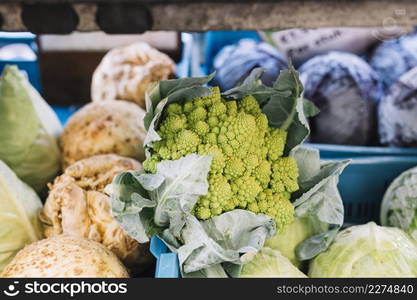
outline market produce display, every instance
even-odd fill
[[[384,196],[381,206],[381,215],[380,217],[382,225],[387,226],[391,226],[400,228],[407,232],[417,241],[417,166],[404,172],[393,181],[388,188]]]
[[[409,70],[383,92],[381,74],[374,71],[362,58],[349,53],[333,52],[311,58],[296,71],[291,62],[268,44],[244,40],[226,48],[216,57],[217,74],[194,78],[168,79],[175,66],[169,57],[141,43],[109,51],[95,72],[92,85],[93,102],[79,109],[70,119],[63,130],[54,112],[28,82],[24,74],[15,67],[6,67],[0,79],[0,277],[142,277],[154,262],[149,250],[149,240],[156,235],[177,257],[181,277],[275,278],[338,277],[417,277],[417,167],[404,172],[388,188],[382,201],[380,226],[372,222],[361,225],[344,224],[344,206],[338,187],[339,177],[351,160],[321,160],[319,150],[307,147],[306,141],[357,145],[375,145],[380,145],[416,147],[414,80],[417,74],[417,67]],[[413,38],[409,36],[396,42],[406,49]],[[300,60],[311,54],[299,53]]]
[[[129,45],[113,49],[107,53],[93,74],[91,89],[91,97],[93,101],[112,100],[122,100],[131,101],[145,108],[145,92],[149,85],[153,82],[167,79],[175,70],[175,64],[167,55],[163,53],[143,42],[139,42]]]
[[[15,174],[5,163],[0,160],[0,272],[4,269],[7,264],[11,261],[18,251],[26,245],[37,241],[42,238],[42,227],[38,215],[42,207],[41,201],[35,191],[19,179]]]
[[[16,173],[18,177],[39,192],[45,189],[48,182],[53,179],[60,169],[61,163],[61,152],[58,145],[58,139],[62,129],[59,120],[54,112],[40,95],[31,85],[23,72],[22,72],[15,66],[6,66],[3,71],[0,81],[0,160],[2,160]]]
[[[312,223],[325,225],[319,233],[310,235],[297,246],[297,259],[308,260],[327,248],[343,222],[343,206],[337,188],[337,178],[349,161],[333,162],[320,162],[317,150],[297,146],[307,138],[309,129],[306,117],[318,113],[313,104],[300,97],[302,87],[295,70],[291,68],[282,72],[272,87],[264,86],[259,79],[263,73],[256,68],[242,84],[220,95],[218,88],[209,88],[202,86],[211,80],[213,76],[159,82],[150,92],[145,126],[149,130],[145,140],[147,158],[142,172],[124,172],[115,177],[112,184],[106,190],[111,196],[113,214],[125,231],[139,242],[147,242],[151,236],[158,235],[171,250],[178,253],[182,275],[186,277],[239,277],[242,264],[248,262],[267,240],[293,222],[293,217],[308,218]]]
[[[0,275],[0,277],[8,277],[15,278],[19,277],[56,278],[78,277],[83,278],[89,277],[110,278],[127,278],[129,275],[126,269],[114,254],[104,246],[96,242],[81,238],[77,238],[66,235],[60,235],[58,236],[41,240],[30,245],[21,250],[7,267],[3,271]]]
[[[50,185],[50,190],[40,217],[45,229],[45,236],[49,237],[64,234],[92,240],[101,243],[115,253],[119,259],[132,269],[144,268],[148,265],[151,259],[146,245],[141,245],[125,234],[111,214],[108,196],[104,194],[104,189],[112,180],[114,176],[124,171],[142,169],[141,164],[133,159],[119,156],[114,154],[108,154],[94,156],[81,160],[68,167],[63,174],[55,179],[54,183]]]
[[[4,269],[3,277],[128,277],[127,267],[131,275],[140,275],[146,272],[152,262],[148,244],[140,244],[125,233],[111,214],[108,196],[104,192],[105,186],[112,182],[113,176],[124,171],[142,169],[141,161],[145,158],[143,144],[146,131],[143,125],[145,111],[135,103],[114,99],[87,104],[71,117],[64,130],[54,112],[30,84],[25,74],[13,66],[6,66],[0,79],[0,219],[1,226],[0,272]],[[41,200],[46,196],[47,182],[50,190],[43,209]],[[52,256],[44,260],[39,260],[45,255],[46,247]],[[62,261],[62,265],[54,264],[56,260]],[[31,266],[33,260],[41,264]],[[64,173],[57,177],[64,166]],[[30,244],[26,248],[16,255],[19,250]],[[32,244],[40,239],[39,244]],[[23,182],[32,186],[36,191]]]
[[[330,247],[325,251],[320,254],[311,262],[308,275],[312,277],[356,277],[360,278],[367,277],[417,277],[417,246],[416,242],[400,229],[379,226],[372,222],[367,224],[349,227],[338,234]]]
[[[399,38],[385,41],[376,48],[370,56],[370,64],[374,70],[378,73],[384,84],[384,88],[387,89],[400,78],[399,77],[411,69],[417,66],[417,34],[409,34],[411,35],[406,35]]]
[[[242,39],[239,43],[224,47],[217,55],[214,60],[213,66],[216,73],[214,80],[215,84],[219,86],[221,90],[227,90],[232,88],[243,81],[250,73],[255,68],[260,67],[266,69],[261,78],[263,83],[270,86],[274,83],[278,76],[280,71],[288,67],[286,57],[269,44],[265,43],[259,43],[249,39]]]
[[[376,106],[382,95],[382,91],[378,76],[365,61],[351,54],[339,52],[332,52],[325,55],[315,57],[308,61],[300,67],[301,76],[305,89],[304,96],[315,103],[321,111],[319,115],[311,121],[312,131],[311,138],[312,142],[353,145],[367,145],[376,140]]]
[[[381,144],[400,147],[417,147],[417,124],[416,120],[417,108],[417,67],[412,69],[400,77],[397,82],[393,84],[379,105],[379,134]]]
[[[63,153],[63,164],[64,168],[81,159],[95,155],[102,154],[113,153],[138,160],[143,161],[145,157],[142,145],[146,132],[143,126],[143,120],[145,113],[142,108],[132,103],[125,101],[108,100],[108,101],[95,102],[87,104],[75,113],[68,121],[65,127],[60,140]]]

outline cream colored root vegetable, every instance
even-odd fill
[[[95,155],[102,154],[113,153],[143,161],[145,157],[144,150],[142,146],[146,135],[146,131],[143,125],[143,119],[145,115],[145,111],[136,105],[125,101],[118,101],[112,100],[87,104],[72,116],[65,127],[61,139],[61,145],[63,152],[63,163],[65,168],[77,161],[81,159]]]
[[[7,267],[3,271],[0,277],[43,277],[56,278],[63,277],[67,278],[76,277],[124,278],[129,277],[128,272],[116,256],[112,252],[102,245],[96,242],[90,240],[63,235],[60,235],[55,237],[42,240],[27,246],[19,252]]]
[[[145,108],[145,92],[151,82],[168,79],[169,75],[173,73],[175,69],[175,64],[168,56],[143,42],[138,42],[131,45],[115,48],[106,54],[93,74],[91,90],[91,96],[93,101],[112,100],[117,99],[131,101]]]
[[[103,191],[106,185],[110,184],[115,175],[128,170],[142,170],[141,164],[133,159],[111,154],[95,156],[81,160],[67,168],[63,174],[55,179],[54,183],[49,186],[50,192],[40,216],[45,228],[45,236],[49,237],[62,234],[67,234],[78,237],[87,238],[101,243],[117,255],[119,259],[130,267],[135,268],[143,267],[148,264],[151,258],[146,245],[140,244],[126,234],[110,213],[109,197]]]

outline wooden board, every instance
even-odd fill
[[[16,0],[12,3],[8,0],[0,0],[1,29],[9,31],[24,30],[41,30],[45,33],[66,33],[74,30],[83,31],[95,31],[103,29],[108,32],[119,33],[137,33],[149,30],[162,30],[195,31],[239,29],[245,30],[268,29],[278,29],[300,27],[310,28],[336,26],[391,26],[395,25],[407,27],[417,24],[417,1],[413,0],[298,0],[252,1],[213,0],[209,1],[187,0],[80,0],[73,1],[67,0]],[[57,23],[56,14],[47,13],[53,10],[58,13],[62,15]],[[65,6],[63,10],[54,10],[56,6]],[[42,27],[35,23],[43,23]]]

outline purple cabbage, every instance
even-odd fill
[[[224,47],[214,59],[214,68],[216,72],[215,83],[220,86],[221,90],[227,90],[234,87],[248,76],[253,69],[260,67],[265,69],[265,71],[261,78],[262,81],[265,85],[272,86],[279,74],[280,70],[288,68],[286,57],[275,48],[267,43],[259,42],[249,39],[242,39],[239,43]]]
[[[392,85],[388,92],[379,105],[379,132],[381,145],[382,144],[393,146],[410,147],[417,147],[417,66],[400,77],[398,81]]]
[[[400,37],[401,38],[386,41],[377,46],[371,55],[369,62],[372,67],[379,75],[383,83],[384,89],[388,89],[391,85],[397,81],[399,77],[411,69],[417,66],[417,34],[413,34]]]
[[[376,104],[382,96],[382,89],[378,76],[366,62],[356,55],[340,52],[331,52],[324,55],[317,56],[309,60],[300,67],[301,76],[304,86],[304,96],[315,103],[320,110],[320,114],[310,120],[311,130],[311,141],[321,143],[355,145],[369,145],[375,143],[377,139],[376,120]]]

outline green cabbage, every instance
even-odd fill
[[[353,226],[346,229],[339,233],[334,241],[328,249],[317,256],[310,264],[309,273],[309,277],[348,277],[354,278],[363,277],[417,277],[417,243],[404,232],[397,228],[379,226],[372,222],[364,225]]]
[[[384,196],[381,207],[381,224],[385,226],[391,226],[400,228],[407,232],[417,241],[417,167],[416,167],[404,172],[393,181],[387,190]]]
[[[302,262],[297,258],[296,253],[296,249],[299,244],[308,238],[313,236],[321,232],[328,230],[326,224],[322,224],[321,226],[314,226],[314,222],[308,218],[302,218],[296,217],[293,223],[289,225],[285,228],[284,232],[275,234],[275,236],[270,239],[266,240],[265,246],[269,247],[274,250],[277,250],[293,264],[297,267],[301,267]],[[324,227],[322,228],[316,228],[318,227]]]
[[[13,258],[19,250],[25,246],[42,238],[42,230],[38,215],[41,209],[42,204],[36,193],[27,185],[21,181],[5,163],[0,160],[0,273],[4,268]]]
[[[21,179],[32,187],[37,191],[41,191],[45,187],[47,182],[53,179],[60,169],[60,162],[61,156],[57,140],[62,130],[59,120],[54,112],[36,90],[32,87],[24,74],[15,66],[6,66],[2,74],[0,81],[0,159],[4,161],[17,175]]]
[[[305,278],[308,277],[304,274],[293,265],[292,265],[290,261],[279,252],[268,247],[264,247],[255,255],[253,259],[243,266],[242,271],[240,277],[257,278]]]

